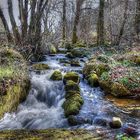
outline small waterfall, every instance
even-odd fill
[[[64,101],[64,91],[63,82],[61,81],[56,82],[49,80],[49,78],[53,71],[49,71],[49,72],[39,75],[33,72],[31,74],[31,82],[32,86],[29,94],[25,102],[21,104],[20,105],[15,113],[9,114],[10,113],[5,114],[4,118],[0,121],[0,129],[27,129],[40,129],[53,128],[66,127],[67,125],[67,120],[65,119],[62,107],[61,107]]]

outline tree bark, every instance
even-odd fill
[[[77,27],[79,23],[81,11],[81,7],[84,1],[85,0],[76,0],[76,12],[74,22],[73,29],[72,42],[74,45],[78,40],[77,31]]]
[[[114,44],[112,45],[119,45],[124,32],[124,28],[127,20],[127,14],[128,4],[128,0],[126,0],[125,5],[124,13],[122,25],[121,25],[118,36]]]
[[[11,23],[14,36],[15,40],[15,44],[16,42],[17,44],[21,42],[20,38],[20,34],[18,30],[18,29],[14,16],[13,12],[13,8],[12,1],[10,0],[8,0],[8,10]]]
[[[63,0],[63,19],[62,17],[63,21],[63,29],[62,36],[63,40],[66,40],[66,0]]]
[[[138,37],[140,33],[140,0],[136,0],[136,4],[137,2],[136,6],[136,10],[135,23],[135,31]]]
[[[100,0],[99,5],[99,12],[97,26],[97,45],[104,45],[104,12],[105,0]]]
[[[6,32],[7,38],[9,42],[12,42],[12,38],[9,28],[7,21],[5,17],[1,8],[0,6],[0,17],[4,26]]]

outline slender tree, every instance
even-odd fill
[[[8,24],[6,19],[0,6],[0,17],[4,26],[6,33],[8,41],[11,42],[12,41],[12,37],[10,32]]]
[[[64,41],[66,38],[66,0],[63,0],[63,28],[62,37]]]
[[[104,12],[105,0],[100,0],[99,5],[99,12],[97,26],[97,44],[99,45],[103,45],[104,43]]]
[[[119,45],[124,32],[125,25],[127,20],[127,16],[128,4],[128,0],[126,0],[125,3],[124,13],[123,17],[123,21],[119,30],[119,32],[114,44],[115,45]]]

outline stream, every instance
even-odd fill
[[[84,65],[84,62],[88,60],[87,58],[77,58],[82,66],[80,67],[73,67],[68,64],[60,63],[60,60],[70,61],[64,54],[58,54],[54,56],[46,56],[44,61],[40,63],[45,63],[49,65],[51,69],[44,71],[30,71],[31,83],[31,88],[28,96],[25,102],[21,103],[18,107],[17,111],[13,113],[6,113],[0,121],[0,130],[27,129],[36,129],[59,128],[65,128],[72,129],[83,128],[89,130],[95,130],[109,137],[115,134],[120,133],[124,131],[126,127],[131,126],[136,126],[138,134],[140,131],[140,119],[138,118],[131,117],[125,112],[115,106],[105,99],[103,91],[99,88],[91,88],[83,78],[81,72]],[[65,118],[63,109],[61,107],[65,99],[64,97],[65,95],[63,81],[53,81],[49,79],[54,70],[60,70],[64,76],[64,74],[69,71],[74,71],[80,74],[81,79],[80,86],[81,90],[81,94],[84,100],[84,103],[79,114],[75,117],[79,119],[79,124],[75,126],[69,126],[67,119]],[[120,129],[111,129],[107,122],[111,121],[112,117],[117,117],[121,118],[124,126]]]

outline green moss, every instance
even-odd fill
[[[65,97],[67,99],[68,99],[73,96],[77,94],[80,95],[80,92],[79,91],[75,91],[69,90],[71,91],[67,91]]]
[[[65,86],[65,90],[66,92],[69,91],[76,91],[80,92],[80,90],[79,85],[71,80],[67,81],[67,82]]]
[[[0,70],[0,79],[2,79],[4,77],[10,78],[13,77],[14,72],[14,68],[6,67],[1,67]]]
[[[95,140],[97,137],[97,139],[101,139],[98,134],[92,133],[85,130],[79,129],[81,130],[74,130],[58,129],[49,129],[45,130],[31,130],[33,131],[29,130],[14,130],[0,131],[0,139],[5,140],[9,139],[9,140],[13,139],[14,140],[67,140],[65,139],[72,140],[81,140],[88,139]]]
[[[95,70],[98,76],[101,76],[103,72],[108,72],[110,69],[108,65],[103,63],[99,63],[96,67],[96,70]]]
[[[111,92],[113,95],[118,97],[130,95],[129,90],[127,90],[124,86],[119,83],[113,83],[111,88]]]
[[[102,89],[103,89],[106,94],[111,93],[111,87],[112,83],[110,81],[100,80],[99,79],[99,84]]]
[[[79,83],[80,81],[79,75],[77,73],[73,72],[69,72],[64,75],[64,79],[63,80],[65,84],[68,80],[72,80],[74,82]]]
[[[46,64],[42,63],[37,63],[39,64],[33,64],[32,67],[33,70],[48,70],[49,68],[50,67]]]
[[[57,70],[58,71],[53,71],[55,72],[51,75],[50,79],[56,81],[62,80],[62,73],[61,72]]]
[[[11,86],[10,82],[6,90],[6,94],[2,97],[2,99],[0,103],[0,117],[2,117],[3,116],[5,112],[11,112],[16,110],[19,104],[19,103],[23,102],[26,98],[26,97],[28,94],[29,89],[30,85],[29,81],[27,79],[22,81],[24,83],[16,83],[12,85]]]
[[[98,76],[94,73],[92,74],[90,74],[88,80],[88,82],[91,87],[95,87],[99,86],[99,81]]]
[[[71,115],[77,115],[78,114],[83,103],[83,100],[81,96],[77,94],[75,95],[74,95],[70,98],[66,100],[63,104],[64,112],[66,117],[70,116]]]
[[[2,65],[0,71],[0,99],[1,97],[0,104],[0,117],[1,117],[5,114],[3,113],[15,111],[18,106],[26,97],[27,96],[30,85],[28,76],[27,71],[27,66],[25,61],[24,61],[22,56],[17,52],[11,49],[7,49],[0,50],[1,54],[0,58]]]

